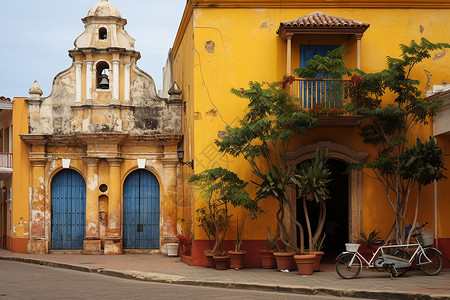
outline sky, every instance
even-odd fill
[[[53,78],[60,72],[71,66],[72,60],[68,55],[68,50],[74,49],[74,41],[84,30],[84,25],[81,20],[98,0],[0,0],[0,10],[2,14],[0,29],[0,96],[11,97],[29,97],[28,90],[36,79],[43,91],[43,97],[50,95]],[[152,76],[156,84],[157,89],[162,89],[162,69],[165,64],[169,49],[172,47],[186,2],[186,0],[110,0],[120,11],[122,18],[127,19],[126,31],[135,39],[135,50],[141,52],[141,59],[136,63],[140,68]]]

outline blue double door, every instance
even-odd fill
[[[56,174],[51,185],[51,199],[52,203],[51,216],[51,249],[60,250],[83,249],[83,243],[85,235],[86,195],[86,186],[84,178],[76,171],[69,169],[64,169]]]
[[[123,245],[124,249],[159,249],[160,205],[160,187],[156,176],[147,170],[139,169],[129,174],[124,182],[123,193]]]

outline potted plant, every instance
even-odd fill
[[[361,244],[358,250],[358,251],[363,257],[367,259],[371,259],[372,257],[372,253],[376,251],[379,246],[383,243],[383,240],[379,237],[380,231],[376,231],[375,229],[367,235],[366,233],[362,232],[360,234],[360,239],[357,241]]]
[[[280,251],[274,252],[273,255],[276,261],[276,265],[278,270],[281,271],[286,271],[284,270],[290,271],[294,270],[296,266],[294,258],[296,252],[288,250],[282,250]]]
[[[317,150],[314,158],[309,161],[302,162],[296,171],[295,177],[292,179],[297,188],[299,196],[302,200],[309,245],[309,255],[314,255],[315,260],[314,271],[320,271],[320,261],[324,253],[321,248],[326,235],[322,235],[326,218],[326,201],[329,197],[328,183],[332,180],[330,179],[331,173],[327,165],[328,157],[326,156],[327,150],[321,151]],[[307,201],[315,201],[319,207],[319,214],[316,228],[312,228],[310,221],[307,205]],[[300,254],[305,253],[301,247]],[[301,234],[299,238],[303,239],[303,234]],[[302,240],[300,244],[304,244]]]
[[[302,252],[294,256],[294,259],[297,266],[298,272],[301,275],[312,275],[314,271],[314,267],[316,260],[316,254],[308,252]]]
[[[227,252],[230,256],[230,268],[235,269],[240,269],[244,268],[244,257],[246,253],[246,251],[245,250],[241,250],[242,241],[242,237],[240,233],[238,220],[237,218],[236,235],[235,247],[234,251],[231,250]]]
[[[228,255],[226,251],[221,250],[217,250],[214,254],[213,258],[214,260],[216,270],[227,270],[228,268],[229,260],[230,256]]]
[[[321,251],[323,246],[323,242],[325,238],[325,233],[320,240],[314,245],[313,250],[314,251],[310,251],[310,254],[315,254],[315,259],[313,268],[314,272],[316,272],[320,271],[320,263],[324,253],[325,252]]]
[[[278,245],[278,239],[277,237],[271,238],[270,229],[270,227],[268,227],[268,237],[266,241],[266,243],[267,247],[260,250],[262,268],[268,269],[272,269],[276,267],[276,262],[273,253],[277,251],[281,251]]]
[[[213,259],[217,262],[216,258],[222,260],[227,256],[222,249],[222,245],[227,233],[229,221],[231,217],[229,213],[229,205],[236,207],[242,207],[254,211],[258,211],[257,203],[249,197],[249,195],[245,189],[247,183],[242,181],[234,172],[218,167],[220,168],[209,169],[189,177],[188,181],[196,184],[201,192],[201,197],[206,201],[206,207],[196,210],[200,212],[200,220],[206,230],[209,240],[213,235],[215,242],[211,252],[214,254]],[[213,234],[208,234],[209,231]]]

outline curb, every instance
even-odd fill
[[[257,284],[235,283],[223,282],[219,281],[215,282],[189,280],[182,276],[170,275],[156,273],[132,271],[120,271],[108,269],[89,267],[48,261],[18,257],[0,257],[0,260],[21,262],[67,269],[89,273],[93,273],[120,278],[160,283],[222,288],[229,288],[249,290],[284,293],[310,295],[344,297],[372,299],[387,299],[410,300],[444,300],[449,298],[445,296],[428,295],[415,293],[387,292],[377,291],[347,290],[328,288],[314,288]]]

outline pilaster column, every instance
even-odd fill
[[[291,75],[292,54],[292,40],[293,34],[291,33],[287,34],[286,33],[287,43],[287,71],[286,73],[288,76]]]
[[[92,104],[92,74],[93,60],[85,60],[86,66],[86,103],[90,104],[91,102]]]
[[[46,158],[42,157],[37,158],[29,158],[32,167],[31,174],[32,178],[31,183],[32,192],[31,190],[30,209],[30,236],[27,247],[28,253],[43,254],[48,253],[48,244],[45,235],[45,170]]]
[[[111,158],[107,160],[110,167],[109,190],[108,213],[108,217],[107,240],[105,241],[105,245],[104,254],[122,254],[122,249],[121,226],[121,207],[120,203],[121,195],[120,193],[121,189],[121,166],[124,159],[118,158]]]
[[[121,61],[118,59],[114,59],[112,60],[113,68],[113,82],[112,99],[112,103],[114,104],[118,104],[119,102],[119,85],[120,81],[119,64]]]
[[[125,62],[124,65],[125,66],[124,71],[124,103],[125,103],[129,104],[130,100],[130,94],[131,76],[131,62]]]
[[[98,186],[98,165],[99,159],[95,158],[85,158],[84,160],[87,166],[86,198],[86,231],[84,243],[83,254],[98,254],[102,253],[101,247],[101,243],[99,231],[99,219]]]
[[[178,159],[176,151],[177,149],[177,143],[172,145],[164,145],[164,157],[162,161],[164,168],[164,181],[163,181],[165,193],[160,206],[161,208],[160,214],[165,220],[160,229],[161,241],[164,244],[170,242],[176,242],[177,230],[177,225],[176,221],[177,215],[177,171]]]
[[[361,69],[361,41],[362,35],[356,35],[357,49],[357,69]]]
[[[75,65],[76,77],[76,88],[75,103],[77,104],[81,104],[82,100],[82,76],[81,71],[82,73],[82,68],[83,62],[75,62],[74,65]]]

